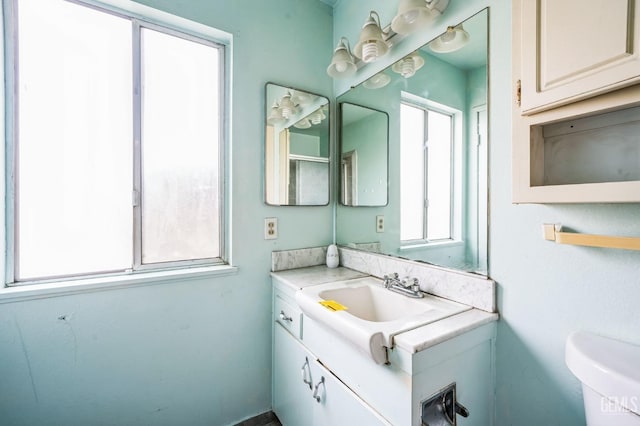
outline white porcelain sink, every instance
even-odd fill
[[[419,299],[409,297],[390,291],[383,286],[382,280],[372,277],[333,282],[304,288],[296,292],[296,301],[306,316],[326,326],[364,351],[378,363],[384,363],[387,359],[387,348],[393,348],[393,336],[462,312],[472,307],[429,295]]]
[[[406,317],[423,313],[434,308],[431,304],[422,302],[400,294],[392,292],[377,283],[358,283],[358,285],[351,285],[322,291],[318,293],[319,297],[324,300],[333,300],[346,307],[349,314],[364,320],[375,322],[383,322],[394,321]]]

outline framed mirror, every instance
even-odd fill
[[[443,34],[414,52],[408,52],[404,58],[338,97],[337,101],[340,106],[351,104],[381,112],[388,116],[388,150],[382,149],[371,167],[378,169],[385,155],[388,162],[388,205],[378,204],[374,207],[358,207],[356,203],[344,202],[337,207],[336,218],[337,243],[344,246],[421,261],[454,269],[488,274],[487,246],[488,104],[487,54],[488,50],[488,8],[461,23],[452,26]],[[349,180],[341,166],[341,200],[349,200],[345,183]],[[358,157],[358,168],[368,168],[365,160]],[[341,156],[345,155],[347,139],[341,141]]]
[[[326,97],[289,87],[268,83],[265,89],[266,106],[265,111],[265,186],[264,191],[266,204],[281,206],[323,206],[329,203],[330,164],[329,157],[330,152],[329,101]]]
[[[340,154],[340,203],[347,206],[386,206],[388,202],[388,115],[384,112],[350,103],[343,102],[339,104]]]

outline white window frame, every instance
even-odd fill
[[[463,180],[463,112],[443,104],[401,91],[401,103],[425,111],[424,133],[428,133],[426,114],[431,111],[450,116],[452,121],[451,160],[451,189],[450,223],[449,238],[429,240],[427,236],[428,229],[427,222],[428,173],[427,166],[428,162],[426,152],[423,160],[424,174],[424,187],[422,216],[423,228],[423,235],[421,239],[400,240],[401,250],[429,247],[437,247],[445,245],[457,245],[462,244],[463,226],[462,207],[464,187]]]
[[[185,276],[183,270],[191,268],[197,276],[202,275],[203,269],[223,267],[231,264],[231,256],[228,251],[229,241],[228,227],[229,207],[228,183],[229,177],[227,169],[230,134],[230,74],[232,36],[222,31],[142,5],[123,0],[64,0],[130,20],[132,25],[133,43],[133,101],[134,161],[134,173],[132,209],[134,228],[134,252],[132,256],[133,269],[104,273],[99,272],[72,276],[61,276],[16,282],[15,267],[17,260],[15,241],[17,229],[16,210],[17,205],[16,156],[19,138],[17,124],[17,107],[18,97],[16,81],[18,72],[17,50],[16,5],[20,0],[2,0],[2,31],[4,38],[4,51],[5,101],[3,106],[5,110],[4,130],[5,134],[5,169],[4,180],[6,193],[4,214],[5,226],[4,250],[5,254],[5,283],[6,287],[33,284],[58,283],[73,280],[88,280],[95,287],[95,280],[106,276],[105,283],[114,283],[113,279],[119,276],[125,277],[123,282],[140,282],[140,278],[125,278],[138,274],[163,277],[175,269],[177,276]],[[143,28],[149,29],[214,47],[220,50],[220,112],[218,182],[219,257],[150,264],[141,264],[141,208],[136,199],[140,195],[141,183],[141,151],[140,147],[141,119],[141,92],[140,35]],[[221,272],[228,273],[228,266]],[[144,282],[148,279],[141,277]]]

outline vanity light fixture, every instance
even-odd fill
[[[388,75],[383,72],[379,72],[381,73],[376,74],[368,79],[363,83],[363,87],[370,89],[378,89],[384,87],[389,83],[391,79],[389,75]]]
[[[361,31],[359,40],[354,49],[354,55],[366,63],[374,62],[380,57],[385,55],[389,49],[389,46],[385,40],[386,34],[381,28],[379,15],[375,11],[371,11],[367,20],[363,26]]]
[[[409,78],[413,76],[417,70],[421,68],[424,64],[424,60],[416,51],[406,56],[397,62],[392,65],[392,70],[397,73],[402,75],[405,78]]]
[[[291,94],[289,91],[282,99],[280,103],[280,112],[282,116],[286,119],[288,119],[293,116],[296,112],[296,106],[291,99]]]
[[[279,124],[280,124],[286,121],[286,119],[282,116],[278,103],[274,101],[272,108],[271,106],[271,111],[268,117],[267,118],[267,123],[272,125]]]
[[[307,129],[311,127],[312,125],[309,119],[310,118],[304,118],[300,120],[293,125],[295,128],[302,129]]]
[[[456,51],[460,49],[468,43],[470,37],[461,24],[454,26],[449,26],[446,32],[428,44],[431,50],[437,53],[448,53]]]
[[[437,18],[448,6],[449,0],[400,0],[397,15],[392,19],[391,28],[396,33],[405,35],[413,33],[420,29]]]
[[[331,63],[327,69],[327,74],[333,78],[342,78],[347,77],[355,73],[357,66],[355,65],[355,61],[349,47],[349,41],[344,37],[341,38],[334,52]]]
[[[313,125],[317,125],[321,123],[326,117],[321,107],[319,109],[310,114],[309,119]]]

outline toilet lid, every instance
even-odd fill
[[[597,392],[636,414],[640,414],[640,346],[635,345],[585,332],[577,332],[570,335],[567,340],[565,356],[566,364],[575,376],[582,382]]]

